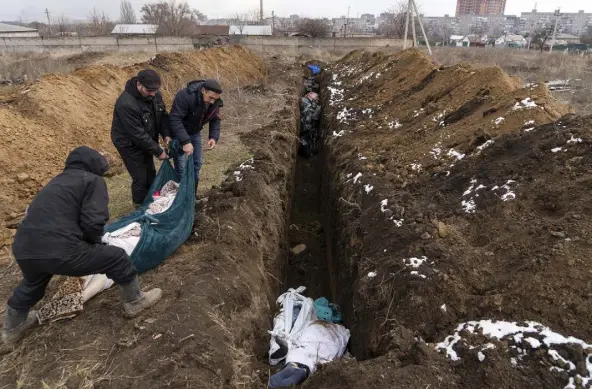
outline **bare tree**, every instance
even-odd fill
[[[100,11],[95,8],[93,8],[88,17],[86,25],[86,32],[91,36],[103,36],[108,35],[113,30],[114,25],[106,15],[104,11]],[[78,35],[82,35],[80,31]]]
[[[135,24],[137,20],[136,15],[130,0],[123,0],[121,1],[120,10],[120,22],[123,24]]]
[[[535,32],[532,37],[532,43],[533,43],[538,46],[540,51],[544,51],[545,46],[551,37],[553,33],[554,28],[550,26],[546,27],[544,27],[537,30]]]
[[[292,26],[290,20],[285,18],[276,18],[274,22],[273,30],[273,34],[276,35],[284,35],[290,30]]]
[[[405,29],[406,15],[408,8],[408,2],[404,0],[399,0],[396,4],[390,7],[384,14],[387,15],[387,20],[379,28],[379,33],[387,37],[403,39],[405,34]],[[420,31],[419,20],[415,17],[416,31]],[[408,29],[408,34],[411,35],[411,28]]]
[[[587,27],[587,32],[582,35],[581,39],[581,43],[588,44],[592,44],[592,25],[591,25]]]
[[[67,33],[71,31],[70,30],[72,23],[64,14],[62,14],[52,19],[52,29],[56,30],[58,35],[67,35]]]
[[[196,10],[191,9],[186,1],[178,2],[174,0],[168,2],[163,1],[155,4],[146,4],[141,8],[142,16],[142,21],[146,23],[159,25],[163,33],[175,36],[183,35],[191,32],[191,27],[199,23],[200,16],[203,19],[203,14]]]
[[[169,7],[168,3],[164,2],[153,4],[146,4],[141,8],[142,18],[142,22],[148,24],[163,25],[169,14]]]
[[[329,26],[324,19],[304,19],[299,22],[298,27],[298,32],[306,34],[314,38],[321,38],[326,37],[329,33]]]

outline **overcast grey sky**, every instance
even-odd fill
[[[0,20],[17,20],[21,17],[24,21],[45,20],[44,9],[48,8],[51,14],[56,16],[62,13],[71,18],[78,19],[84,19],[93,7],[106,11],[112,19],[117,19],[119,15],[119,0],[0,0]],[[347,13],[349,4],[351,17],[364,13],[380,14],[398,0],[333,0],[311,1],[264,0],[264,9],[266,16],[271,14],[272,9],[277,15],[284,16],[295,14],[312,17],[317,16],[338,17]],[[533,0],[525,2],[521,0],[508,0],[505,14],[518,14],[532,9],[537,1],[539,12],[552,11],[559,5],[564,12],[576,12],[582,9],[592,13],[592,0]],[[208,1],[188,0],[190,5],[204,13],[210,18],[223,17],[228,17],[236,12],[242,12],[259,7],[259,0],[212,0]],[[425,15],[432,16],[455,15],[456,0],[416,0]],[[138,11],[143,4],[157,1],[143,0],[131,0]]]

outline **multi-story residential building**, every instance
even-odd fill
[[[463,15],[475,15],[480,16],[499,15],[503,15],[505,11],[506,0],[457,0],[456,16],[459,17]]]
[[[559,32],[580,36],[586,32],[588,25],[592,24],[592,13],[587,13],[582,10],[576,13],[561,13],[559,14],[557,23]],[[520,26],[521,32],[525,33],[532,32],[538,29],[554,26],[556,18],[555,12],[538,12],[536,9],[531,12],[523,12],[521,15],[521,22]]]

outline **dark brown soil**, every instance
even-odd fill
[[[446,362],[435,350],[434,343],[443,341],[459,323],[471,320],[496,319],[539,322],[564,335],[592,341],[590,298],[592,290],[589,271],[591,247],[592,118],[562,117],[570,111],[553,100],[546,89],[527,90],[497,69],[473,69],[469,64],[440,69],[416,49],[389,56],[356,52],[331,67],[336,79],[326,81],[332,89],[342,89],[342,101],[326,99],[327,148],[330,194],[328,230],[333,231],[332,258],[338,301],[344,310],[347,324],[352,331],[351,350],[361,363],[350,367],[358,373],[344,373],[337,367],[327,368],[311,380],[310,387],[333,387],[342,379],[352,383],[350,387],[367,385],[371,378],[353,378],[388,371],[394,366],[384,355],[402,349],[402,344],[427,341],[424,360],[407,351],[399,352],[394,365],[403,365],[417,380],[407,381],[409,376],[398,371],[392,379],[374,387],[448,387],[563,388],[576,371],[565,377],[550,371],[545,347],[517,368],[512,365],[507,348],[488,349],[485,363],[477,361],[475,348],[472,358],[462,358],[447,373],[430,369]],[[529,96],[537,107],[527,108],[522,102]],[[412,257],[425,261],[416,267],[409,266]],[[573,357],[574,364],[583,363],[582,356]],[[580,346],[572,355],[586,355]],[[585,362],[579,373],[586,377]],[[459,161],[454,155],[465,154]]]
[[[571,381],[579,385],[587,374],[588,345],[558,345],[553,350],[575,365],[555,361],[546,343],[520,357],[515,338],[496,339],[464,330],[454,349],[460,359],[453,361],[439,348],[461,323],[474,320],[536,321],[563,335],[592,342],[590,261],[592,248],[592,119],[568,115],[571,109],[556,102],[545,88],[528,89],[496,68],[476,69],[466,64],[443,69],[415,49],[391,55],[353,52],[324,74],[323,129],[328,136],[322,154],[306,160],[296,156],[298,86],[274,93],[291,94],[290,105],[280,111],[272,124],[242,136],[253,154],[252,168],[237,166],[220,186],[208,191],[206,204],[199,207],[196,228],[190,241],[160,267],[142,276],[143,287],[161,286],[166,292],[162,302],[147,314],[131,322],[121,318],[115,289],[90,300],[80,318],[37,329],[16,351],[0,359],[0,387],[99,388],[265,388],[270,369],[265,363],[276,296],[290,287],[307,286],[309,297],[325,296],[341,306],[347,327],[351,330],[350,357],[324,366],[303,384],[303,388],[516,388],[563,388]],[[169,79],[185,78],[194,68],[175,53],[151,63],[164,70],[176,66]],[[226,50],[200,53],[201,60],[210,66],[226,56],[242,56]],[[277,66],[271,76],[301,78],[301,68]],[[12,108],[0,112],[5,118],[19,118],[22,112]],[[245,79],[255,78],[261,67],[245,67]],[[108,69],[116,80],[124,79],[127,73]],[[300,243],[307,246],[299,255],[289,251]],[[77,76],[95,74],[93,68],[77,72]],[[35,98],[44,90],[37,86]]]

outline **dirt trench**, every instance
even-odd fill
[[[391,55],[354,52],[324,70],[321,88],[322,112],[321,129],[326,136],[321,154],[308,158],[297,156],[298,100],[302,91],[300,66],[277,66],[273,77],[293,79],[291,86],[270,93],[287,95],[285,106],[274,111],[272,122],[240,135],[252,158],[228,169],[225,181],[208,191],[206,204],[198,209],[196,229],[190,241],[160,267],[142,276],[144,287],[165,287],[165,299],[150,314],[129,322],[114,315],[118,301],[113,291],[92,299],[81,318],[47,327],[0,361],[0,386],[67,388],[194,388],[262,388],[270,373],[266,358],[276,297],[290,287],[306,286],[309,297],[324,296],[340,305],[351,336],[349,351],[355,356],[323,366],[302,387],[311,388],[534,388],[590,387],[587,377],[588,344],[549,346],[534,326],[517,336],[495,338],[476,330],[472,320],[505,320],[517,326],[534,320],[564,335],[591,341],[589,299],[592,295],[592,283],[587,280],[592,242],[590,187],[592,119],[566,115],[570,110],[553,99],[544,87],[527,88],[498,69],[475,69],[466,64],[443,68],[415,49]],[[159,60],[159,66],[170,67],[175,55]],[[301,244],[307,247],[297,255],[289,250]]]

